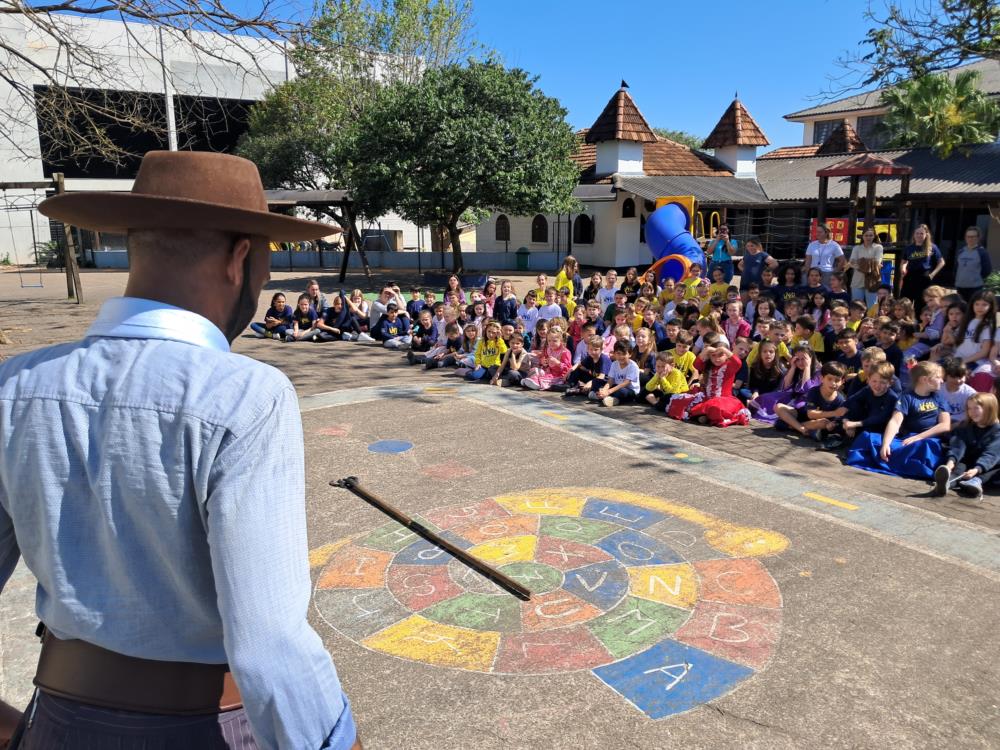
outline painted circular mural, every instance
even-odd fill
[[[603,488],[562,488],[515,493],[470,504],[443,506],[420,514],[421,522],[532,590],[531,600],[524,603],[395,522],[331,545],[334,551],[317,578],[314,601],[323,619],[339,632],[373,650],[435,666],[501,674],[550,674],[587,669],[654,719],[679,713],[726,693],[767,665],[781,635],[781,597],[776,583],[759,559],[786,549],[788,540],[776,532],[729,523],[682,504],[646,495]]]

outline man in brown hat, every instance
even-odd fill
[[[22,748],[149,746],[176,748],[359,748],[352,713],[329,655],[306,619],[310,590],[305,520],[302,430],[294,388],[278,370],[229,351],[229,344],[250,322],[269,271],[269,241],[295,241],[330,234],[330,226],[268,213],[257,168],[246,160],[220,154],[152,152],[144,158],[131,193],[73,193],[52,197],[39,206],[43,214],[86,229],[127,232],[131,269],[124,297],[107,300],[83,341],[35,351],[0,364],[0,586],[7,581],[20,555],[37,580],[37,614],[46,627],[33,698],[13,740]]]

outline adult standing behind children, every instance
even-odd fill
[[[761,286],[763,282],[762,277],[764,268],[776,269],[779,265],[777,260],[764,251],[761,237],[754,235],[746,240],[744,248],[745,252],[738,265],[740,272],[740,293],[746,293],[752,283]],[[727,282],[731,279],[731,275]]]
[[[821,272],[822,278],[821,282],[824,286],[829,287],[831,274],[835,271],[843,271],[845,263],[843,251],[839,244],[832,239],[829,227],[825,224],[818,224],[816,230],[816,239],[808,244],[805,254],[805,263],[802,276],[807,277],[809,270],[814,267]]]
[[[36,613],[46,626],[34,697],[20,741],[22,750],[62,746],[68,731],[73,747],[347,748],[357,743],[353,718],[329,655],[307,620],[311,586],[308,568],[302,426],[294,387],[277,369],[229,351],[251,319],[269,272],[269,241],[304,240],[332,231],[329,226],[269,213],[257,169],[246,159],[211,152],[154,152],[145,155],[130,193],[67,193],[50,198],[39,206],[44,215],[85,229],[128,231],[130,270],[124,297],[108,299],[83,341],[33,351],[0,364],[0,581],[6,582],[21,554],[37,582]]]
[[[982,236],[978,227],[970,226],[965,233],[965,245],[957,252],[955,260],[956,264],[954,285],[957,291],[968,304],[972,296],[982,289],[986,278],[993,271],[990,256],[982,245]]]
[[[851,282],[851,298],[864,301],[868,307],[876,303],[878,285],[881,283],[881,269],[883,261],[883,246],[876,241],[876,235],[873,228],[866,228],[862,235],[862,241],[861,245],[855,245],[851,253],[849,264],[853,271]]]
[[[900,272],[903,276],[900,295],[914,301],[917,315],[923,309],[923,293],[945,266],[945,262],[939,249],[933,242],[929,227],[925,224],[921,224],[914,231],[911,244],[903,250],[903,256],[900,266]]]
[[[734,265],[732,257],[737,251],[737,241],[730,237],[728,226],[723,224],[718,228],[716,236],[709,241],[705,249],[709,264],[709,277],[715,268],[720,268],[723,272],[723,279],[726,284],[730,283],[734,275]]]

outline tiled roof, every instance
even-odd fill
[[[797,158],[815,156],[820,144],[811,144],[813,145],[793,146],[780,147],[772,151],[759,156],[757,160],[770,159]]]
[[[868,153],[913,168],[910,191],[913,195],[953,195],[1000,196],[1000,144],[991,143],[969,146],[969,158],[957,150],[948,159],[942,160],[928,148],[870,152]],[[757,160],[757,180],[769,198],[774,201],[816,200],[818,195],[817,171],[844,161],[843,154],[800,158],[770,158]],[[849,198],[850,177],[830,178],[828,187],[828,197],[835,200]],[[877,194],[881,199],[895,196],[900,191],[900,178],[878,178]]]
[[[666,195],[694,195],[701,204],[724,204],[763,205],[769,202],[767,196],[756,181],[752,179],[741,179],[730,176],[670,176],[618,177],[617,182],[619,188],[650,200]]]
[[[846,119],[836,126],[816,152],[817,156],[863,152],[868,150],[860,137]]]
[[[734,99],[703,144],[702,148],[717,148],[734,145],[755,146],[764,146],[770,143],[750,114],[738,99]]]
[[[820,116],[876,108],[880,106],[881,95],[885,89],[878,89],[874,91],[856,94],[821,105],[805,109],[785,115],[785,119],[802,118],[812,118]],[[953,68],[945,73],[952,77],[965,70],[977,70],[980,74],[979,89],[988,94],[1000,94],[1000,61],[994,60],[983,60]]]
[[[587,133],[586,139],[588,143],[596,143],[601,141],[620,140],[647,143],[656,141],[657,137],[625,89],[621,88],[614,94]]]
[[[673,175],[732,176],[732,171],[711,156],[668,139],[657,137],[657,141],[643,144],[643,166],[645,175]],[[578,147],[573,157],[581,169],[580,183],[611,183],[610,175],[596,175],[596,145],[589,141],[587,130],[578,131]]]

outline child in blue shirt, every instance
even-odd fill
[[[426,354],[437,341],[437,329],[433,322],[433,317],[430,308],[425,306],[418,315],[417,322],[413,327],[411,337],[411,347],[407,355],[407,359],[410,364],[425,364]]]
[[[966,418],[952,434],[948,447],[946,462],[934,472],[935,495],[944,496],[948,489],[955,489],[959,494],[975,501],[982,501],[983,484],[991,481],[1000,471],[1000,422],[998,418],[998,401],[993,393],[976,393],[966,403]]]
[[[399,309],[397,303],[391,301],[386,307],[386,311],[379,322],[379,339],[383,341],[383,347],[393,349],[409,348],[412,339],[410,325],[408,317],[399,315]]]
[[[285,341],[290,342],[306,340],[320,340],[323,332],[317,325],[319,317],[313,308],[308,294],[301,294],[298,299],[296,308],[293,314],[293,329],[285,333]]]
[[[611,361],[608,355],[603,352],[603,338],[593,333],[580,344],[586,347],[586,354],[574,365],[567,378],[568,388],[563,396],[583,395],[597,389],[604,383],[611,366]]]
[[[279,340],[284,340],[287,333],[293,330],[293,311],[286,301],[286,296],[279,292],[273,295],[270,307],[267,312],[263,323],[251,323],[250,327],[252,332],[259,338],[269,338]]]
[[[942,368],[938,364],[924,361],[914,366],[910,372],[911,388],[900,397],[893,413],[882,434],[865,432],[858,436],[848,452],[847,464],[869,471],[917,479],[930,479],[938,466],[942,463],[943,451],[941,440],[951,429],[951,420],[947,403],[938,392],[943,380]]]
[[[789,404],[776,404],[775,411],[779,421],[776,426],[786,425],[805,436],[820,440],[827,438],[825,432],[837,430],[847,410],[844,406],[844,397],[839,393],[846,370],[840,363],[828,362],[821,367],[821,383],[807,391],[804,403],[798,408]]]

